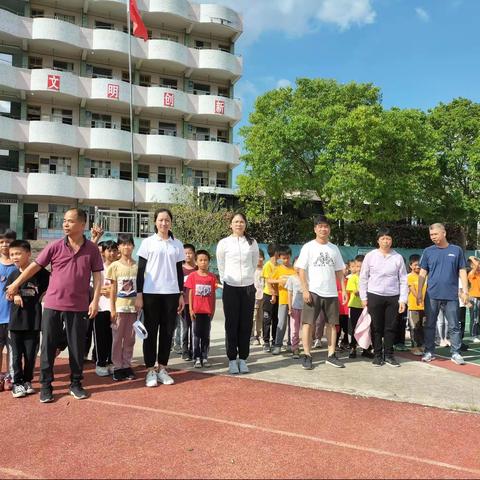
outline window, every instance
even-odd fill
[[[150,87],[151,85],[151,75],[144,74],[140,74],[139,81],[139,85],[141,86]]]
[[[205,141],[209,141],[210,139],[210,132],[209,128],[199,127],[194,127],[193,135],[193,139],[196,140]]]
[[[210,95],[210,85],[202,84],[198,83],[194,83],[193,86],[193,93],[197,95]]]
[[[111,178],[111,161],[105,161],[93,160],[85,159],[85,165],[84,174],[89,177],[96,178]]]
[[[94,128],[112,128],[112,126],[111,115],[105,115],[96,113],[92,113],[91,116],[91,127]]]
[[[179,38],[178,35],[176,35],[169,33],[162,33],[164,32],[160,33],[160,39],[170,41],[177,42],[177,43],[179,42]]]
[[[39,169],[40,173],[71,175],[71,158],[67,157],[51,156],[44,158],[40,158],[40,167]]]
[[[106,78],[113,79],[112,70],[107,68],[95,66],[88,64],[87,63],[86,70],[87,76],[91,77],[92,78]]]
[[[229,89],[230,91],[229,87],[223,87],[219,86],[218,89],[218,96],[226,97],[229,98],[230,96]]]
[[[158,127],[158,133],[159,135],[163,135],[176,136],[177,134],[176,124],[172,123],[159,122]]]
[[[149,179],[149,165],[141,164],[138,165],[138,170],[137,179],[141,181],[148,181]]]
[[[195,48],[198,49],[210,49],[211,47],[211,42],[196,40],[195,43]]]
[[[74,68],[74,64],[72,62],[68,62],[54,59],[53,62],[53,69],[56,70],[67,72],[73,72]]]
[[[130,83],[130,80],[129,71],[122,71],[122,81],[129,83]]]
[[[160,166],[158,168],[158,182],[161,183],[176,183],[176,168],[172,167],[168,167]]]
[[[228,143],[228,131],[226,130],[217,130],[217,141],[225,143]]]
[[[153,35],[153,33],[151,29],[147,29],[147,37],[148,39],[152,39]]]
[[[121,117],[121,130],[130,132],[130,118],[128,117]]]
[[[165,88],[177,89],[177,85],[178,83],[177,79],[164,78],[160,78],[160,86],[164,87]]]
[[[194,172],[194,185],[195,187],[204,186],[208,186],[209,178],[208,171],[204,171],[196,170]]]
[[[40,106],[36,106],[28,105],[27,108],[27,120],[32,121],[39,121],[41,118],[41,108]]]
[[[52,108],[52,121],[65,124],[72,125],[72,116],[73,118],[72,110],[60,109],[56,108]]]
[[[54,17],[55,19],[63,21],[70,23],[75,24],[75,16],[71,15],[68,15],[60,13],[55,12]]]
[[[43,59],[42,57],[30,56],[28,58],[28,68],[31,69],[42,69],[43,67]]]
[[[44,17],[44,10],[38,9],[32,9],[31,12],[31,17],[34,18],[40,17]]]
[[[113,23],[96,20],[95,21],[95,27],[93,28],[101,29],[105,29],[114,30],[114,25]]]
[[[140,119],[139,122],[139,133],[145,135],[154,134],[154,132],[151,132],[150,124],[150,120],[146,119]]]
[[[216,177],[216,186],[219,187],[223,188],[227,188],[228,178],[228,172],[217,172]]]
[[[219,45],[219,50],[229,53],[231,52],[230,45],[220,44]]]
[[[39,172],[39,155],[27,154],[25,156],[25,172],[30,173],[34,173]]]
[[[120,179],[125,180],[129,180],[130,182],[132,178],[131,171],[131,167],[130,163],[120,163]]]
[[[62,229],[63,225],[63,221],[64,215],[71,207],[68,205],[48,204],[48,229]]]

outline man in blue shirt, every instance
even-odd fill
[[[441,309],[448,323],[451,345],[451,360],[455,363],[461,365],[466,363],[460,354],[461,340],[461,334],[459,318],[459,277],[462,285],[460,297],[465,304],[468,300],[468,284],[466,268],[466,261],[462,249],[458,246],[449,244],[446,238],[446,232],[443,224],[435,223],[429,227],[431,241],[435,244],[425,249],[420,260],[420,273],[418,289],[417,303],[422,304],[422,289],[428,274],[428,281],[425,303],[426,323],[424,328],[425,350],[422,360],[428,363],[434,359],[435,343],[435,328],[439,312]]]

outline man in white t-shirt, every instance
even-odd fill
[[[347,301],[343,272],[345,267],[341,254],[337,246],[329,242],[330,226],[327,218],[320,214],[314,218],[314,231],[317,237],[303,246],[295,266],[299,267],[299,276],[302,284],[303,294],[305,304],[302,314],[302,338],[304,353],[302,361],[302,368],[312,370],[312,359],[310,351],[313,330],[316,317],[323,311],[327,324],[328,355],[326,363],[337,368],[344,368],[344,364],[338,360],[335,354],[337,332],[336,327],[339,323],[339,304],[337,288],[337,279],[342,289],[343,304]]]

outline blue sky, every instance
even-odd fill
[[[341,82],[371,82],[381,88],[385,107],[419,108],[427,110],[440,102],[448,102],[454,98],[461,96],[480,102],[480,64],[478,26],[480,15],[480,0],[219,0],[215,2],[229,6],[242,13],[244,20],[244,33],[237,42],[236,53],[242,55],[244,60],[244,74],[236,86],[236,94],[243,102],[243,118],[236,130],[247,122],[256,96],[278,86],[294,84],[296,77],[316,77],[333,78]],[[236,174],[242,171],[242,167],[237,167]]]

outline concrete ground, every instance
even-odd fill
[[[326,348],[313,351],[314,370],[306,371],[301,368],[300,360],[293,360],[289,354],[274,356],[263,352],[261,346],[252,346],[248,362],[251,373],[242,378],[343,393],[361,397],[370,397],[394,401],[411,403],[448,409],[480,412],[480,378],[462,373],[462,367],[452,365],[453,371],[439,365],[452,363],[448,360],[438,360],[428,364],[422,363],[418,357],[414,358],[397,357],[401,364],[401,368],[393,368],[386,365],[380,368],[373,368],[370,360],[359,358],[350,361],[346,352],[340,352],[339,357],[345,362],[346,368],[338,369],[325,364]],[[205,373],[227,375],[227,362],[224,343],[224,320],[221,300],[219,300],[211,331],[210,368],[198,369]],[[193,362],[184,362],[178,354],[171,352],[169,367],[173,369],[193,369]],[[135,361],[142,365],[142,342],[137,340],[135,348]],[[480,370],[480,366],[471,365],[471,368]]]

